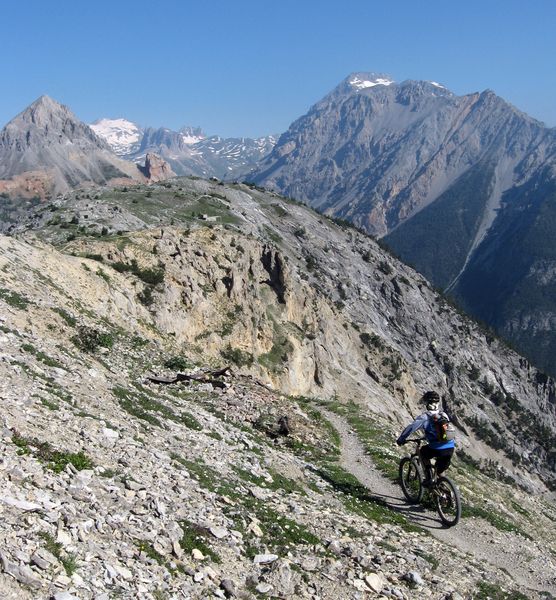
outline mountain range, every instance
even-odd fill
[[[225,180],[240,179],[252,170],[259,161],[271,151],[277,140],[277,136],[271,135],[255,139],[249,138],[223,138],[216,135],[207,137],[199,127],[184,127],[177,131],[173,131],[167,128],[143,128],[125,119],[101,119],[90,125],[97,135],[106,141],[116,155],[135,162],[143,162],[146,153],[155,153],[168,162],[174,172],[179,175],[193,175],[207,178],[212,176]]]
[[[257,184],[174,176],[166,160],[147,153],[144,168],[118,157],[94,131],[53,100],[44,98],[1,131],[4,185],[31,181],[31,174],[54,174],[43,198],[26,204],[13,187],[0,198],[0,207],[22,205],[0,239],[0,452],[0,512],[3,535],[0,547],[0,595],[7,600],[133,598],[297,598],[305,600],[359,600],[364,597],[458,600],[478,598],[551,600],[556,592],[556,381],[454,307],[421,275],[389,253],[370,235]],[[449,472],[461,489],[464,512],[456,528],[442,528],[430,504],[408,505],[395,481],[403,450],[394,444],[399,431],[423,409],[418,398],[426,389],[438,390],[457,433],[457,451]],[[550,172],[546,165],[504,194],[496,243],[516,245],[512,260],[517,280],[530,259],[547,250],[542,238],[552,232]],[[338,96],[396,88],[389,77],[359,75]],[[509,270],[493,237],[489,257],[493,264],[468,266]],[[471,203],[483,172],[458,188]],[[119,141],[135,153],[140,139],[132,132]],[[419,83],[429,93],[450,94],[434,83]],[[466,214],[467,203],[452,200],[455,215]],[[119,176],[100,168],[104,160],[111,161]],[[543,268],[542,284],[551,285],[550,271]],[[434,207],[434,201],[410,218],[415,219]],[[182,131],[182,142],[197,133]],[[497,289],[496,278],[483,282]]]
[[[556,132],[516,109],[491,91],[458,96],[439,83],[428,81],[395,81],[385,73],[352,73],[279,137],[228,139],[206,135],[198,128],[185,127],[178,131],[141,127],[124,119],[101,119],[89,127],[56,102],[44,96],[6,126],[0,134],[0,215],[3,229],[37,199],[78,186],[107,183],[142,182],[152,177],[136,164],[147,158],[157,180],[176,173],[223,179],[245,179],[308,203],[323,213],[349,221],[377,237],[469,312],[511,343],[549,373],[556,373],[556,283],[554,193],[556,186]]]
[[[147,181],[137,166],[115,156],[108,145],[94,133],[92,129],[77,119],[70,110],[47,96],[42,96],[8,123],[0,132],[0,192],[42,197],[66,191],[84,183],[97,184],[126,180]]]

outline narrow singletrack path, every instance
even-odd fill
[[[479,562],[485,562],[510,574],[516,583],[537,591],[555,591],[549,577],[543,577],[541,572],[546,570],[546,565],[541,566],[538,561],[542,561],[537,549],[532,547],[527,540],[510,532],[501,532],[482,519],[462,519],[455,527],[447,528],[443,526],[437,513],[425,508],[421,504],[414,505],[407,503],[399,485],[391,481],[379,472],[357,435],[351,428],[344,418],[326,409],[320,408],[322,414],[333,424],[340,436],[341,443],[340,466],[354,476],[369,490],[370,494],[392,509],[406,516],[409,521],[424,528],[437,539],[447,544],[471,555]],[[517,554],[515,548],[521,548]]]

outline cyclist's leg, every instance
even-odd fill
[[[430,448],[427,444],[420,449],[420,457],[422,462],[425,469],[425,476],[426,478],[424,484],[426,485],[430,483],[432,479],[432,469],[431,458],[435,457],[436,455],[434,450]]]
[[[447,448],[449,449],[437,450],[436,453],[436,470],[438,475],[440,475],[446,471],[450,465],[452,457],[454,452],[454,448]]]

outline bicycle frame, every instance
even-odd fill
[[[437,475],[436,464],[430,463],[428,474],[431,482],[427,489],[433,498],[439,515],[444,525],[451,526],[456,525],[461,516],[461,502],[458,487],[447,477]],[[405,497],[410,503],[418,503],[422,501],[424,490],[423,482],[427,468],[423,462],[420,453],[421,444],[426,441],[423,437],[406,440],[417,444],[415,450],[410,456],[406,456],[401,459],[399,467],[400,484]]]

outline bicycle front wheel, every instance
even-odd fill
[[[400,461],[399,470],[399,477],[402,490],[407,500],[411,503],[417,503],[421,501],[423,494],[422,477],[418,462],[415,458],[405,457]]]
[[[435,501],[438,513],[443,524],[450,527],[455,525],[459,522],[461,515],[461,503],[459,491],[456,485],[448,477],[440,476],[437,481],[434,492]]]

